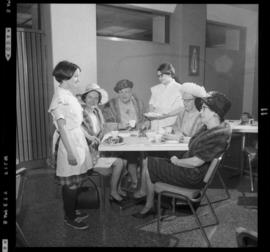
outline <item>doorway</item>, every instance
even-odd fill
[[[215,90],[223,93],[232,101],[232,106],[226,117],[230,119],[239,119],[242,112],[243,100],[244,77],[245,71],[245,60],[246,38],[246,28],[217,22],[207,21],[205,62],[205,78],[204,85],[207,91]]]

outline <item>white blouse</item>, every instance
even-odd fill
[[[150,106],[151,104],[154,108],[154,112],[160,113],[162,114],[166,114],[178,108],[183,107],[184,107],[182,98],[181,85],[174,80],[167,84],[168,85],[160,84],[156,85],[151,88],[151,97],[149,103]],[[154,131],[158,127],[164,127],[172,125],[175,121],[176,120],[176,116],[167,118],[164,119],[151,121],[151,127]]]

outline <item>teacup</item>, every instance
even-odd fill
[[[136,121],[134,120],[130,120],[129,123],[130,127],[133,128],[135,127],[136,123]]]
[[[148,131],[145,133],[149,141],[151,141],[155,140],[155,134],[157,134],[153,131]]]
[[[166,135],[167,134],[171,134],[172,132],[172,127],[166,127],[165,130]]]
[[[119,133],[119,131],[111,131],[111,134],[113,138],[117,138]]]
[[[156,140],[154,141],[158,143],[161,142],[162,136],[162,135],[163,134],[155,134],[154,139]]]

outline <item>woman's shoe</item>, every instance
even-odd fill
[[[136,181],[137,182],[132,182],[130,186],[130,187],[132,190],[136,190],[137,188],[137,186],[138,182]]]
[[[118,191],[118,193],[120,196],[125,198],[126,196],[127,198],[127,193],[126,192],[121,190],[122,191]]]
[[[136,218],[143,219],[153,215],[153,218],[156,214],[156,212],[153,207],[145,213],[141,214],[143,213],[138,212],[134,214],[131,215]]]
[[[115,202],[113,203],[120,204],[122,203],[126,200],[124,199],[119,200],[115,199],[111,194],[109,199],[110,203]]]
[[[136,199],[142,199],[146,198],[146,194],[143,194],[136,192],[133,193],[133,198]]]

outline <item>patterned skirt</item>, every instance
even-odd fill
[[[80,187],[80,186],[85,179],[86,181],[88,174],[87,172],[82,174],[69,176],[67,177],[55,176],[57,181],[58,181],[60,185],[64,186],[65,185],[69,187],[73,186],[72,187],[76,188]],[[56,169],[57,165],[57,155],[59,146],[60,136],[60,134],[57,140],[55,145],[54,156],[54,166]]]
[[[152,183],[159,182],[167,183],[172,185],[189,188],[195,188],[193,189],[201,188],[204,184],[203,180],[205,173],[207,170],[208,165],[204,165],[199,168],[188,168],[177,166],[171,163],[169,159],[156,157],[148,157],[148,169],[150,177]]]
[[[69,177],[64,177],[56,176],[57,181],[63,186],[65,185],[69,187],[74,186],[72,187],[76,188],[80,187],[83,181],[87,179],[88,173],[86,172],[87,173],[77,175],[67,176]]]

